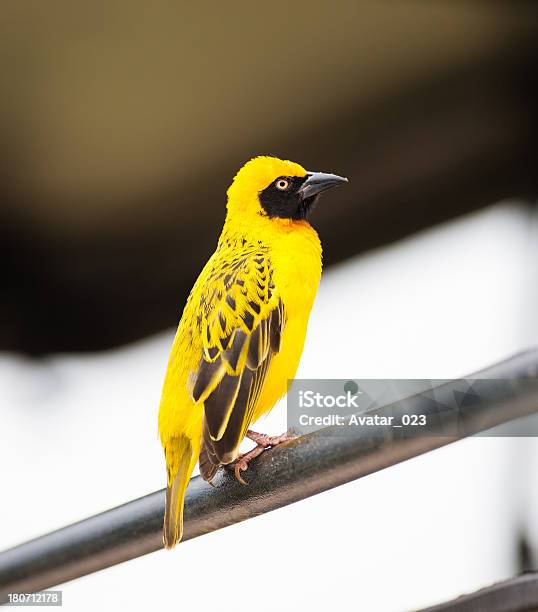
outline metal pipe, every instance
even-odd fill
[[[470,407],[442,411],[443,419],[452,418],[457,425],[457,432],[449,436],[434,435],[435,425],[423,427],[421,435],[408,437],[399,429],[349,428],[344,435],[329,427],[304,436],[266,452],[250,466],[247,475],[249,486],[243,486],[223,469],[210,488],[199,476],[192,479],[186,496],[184,541],[284,506],[419,455],[459,439],[538,411],[538,348],[515,356],[474,375],[477,380],[473,388],[474,400]],[[160,549],[164,504],[164,491],[159,491],[0,553],[0,602],[6,602],[7,593],[38,591]],[[449,381],[436,388],[436,396],[441,400],[437,406],[426,395],[418,395],[375,410],[377,414],[411,413],[428,415],[434,424],[439,417],[443,398],[453,398],[458,381]]]
[[[416,612],[520,612],[538,610],[538,573],[529,573],[483,588],[473,593],[460,596],[453,600],[427,608]]]

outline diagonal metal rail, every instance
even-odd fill
[[[473,403],[464,409],[446,409],[454,395],[462,386],[456,381],[448,381],[435,389],[438,404],[422,393],[375,410],[378,415],[423,414],[429,418],[420,435],[408,436],[400,429],[349,428],[345,435],[330,427],[311,433],[265,453],[253,463],[247,474],[250,486],[242,486],[223,470],[211,487],[198,477],[192,479],[186,496],[184,540],[190,539],[287,505],[419,455],[457,440],[538,411],[538,348],[520,354],[473,375]],[[8,593],[38,591],[149,553],[162,548],[162,526],[164,507],[164,491],[159,491],[0,553],[0,603],[6,601]],[[458,425],[452,436],[437,435],[441,406],[445,406],[441,417]]]
[[[538,573],[534,572],[521,575],[502,582],[497,583],[470,594],[463,595],[453,600],[418,611],[419,612],[530,612],[538,610]]]

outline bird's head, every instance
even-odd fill
[[[228,212],[237,215],[242,215],[249,219],[252,214],[285,222],[305,220],[312,209],[320,193],[348,181],[347,179],[336,175],[317,172],[310,172],[297,163],[268,156],[260,156],[250,160],[238,171],[228,191]]]

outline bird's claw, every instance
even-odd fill
[[[236,461],[229,465],[230,468],[233,467],[236,480],[243,485],[249,485],[242,477],[241,472],[247,470],[250,462],[263,453],[267,449],[299,437],[290,430],[279,436],[271,436],[248,430],[246,436],[257,444],[251,451],[240,456]]]
[[[241,475],[241,471],[245,471],[248,467],[248,462],[240,459],[235,462],[234,467],[234,474],[237,481],[243,485],[248,485],[248,482],[243,479]]]

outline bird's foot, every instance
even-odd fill
[[[266,448],[273,447],[285,442],[292,440],[298,437],[296,434],[289,430],[280,435],[276,436],[270,436],[250,430],[248,430],[245,436],[254,442],[259,446]]]
[[[249,484],[241,477],[241,472],[247,470],[250,462],[261,454],[267,449],[299,437],[292,432],[288,431],[278,436],[271,436],[250,430],[247,430],[246,437],[255,442],[256,446],[250,451],[242,455],[234,462],[227,467],[233,468],[235,477],[241,484],[245,485]]]

